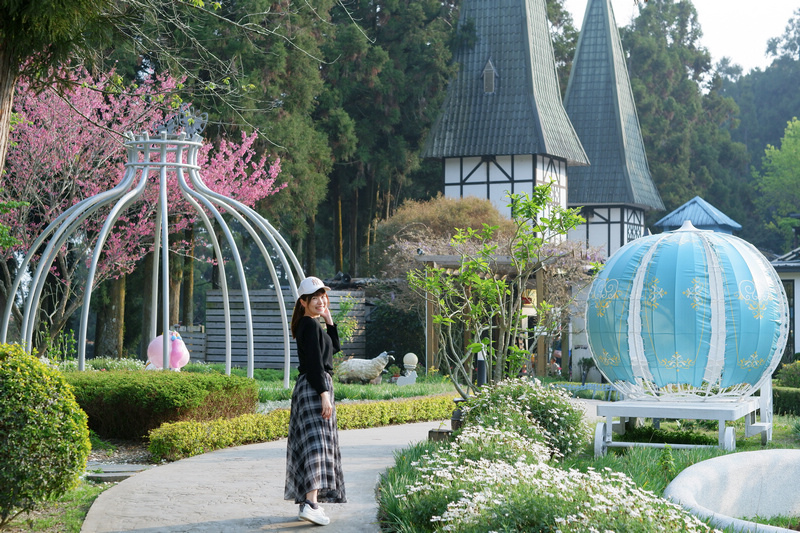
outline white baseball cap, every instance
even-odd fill
[[[310,295],[315,293],[321,289],[327,290],[332,290],[322,282],[319,278],[311,276],[306,278],[299,284],[298,289],[298,296]]]

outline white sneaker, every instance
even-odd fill
[[[302,520],[308,521],[318,525],[328,525],[330,522],[330,518],[325,515],[324,510],[320,507],[313,509],[309,504],[301,504],[298,518]]]

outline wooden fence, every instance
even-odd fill
[[[284,350],[283,327],[280,320],[280,310],[275,290],[250,290],[250,304],[253,322],[254,346],[254,367],[282,369],[284,364]],[[225,330],[222,294],[220,290],[207,291],[204,357],[205,362],[225,363]],[[355,317],[357,323],[354,338],[342,345],[342,351],[346,354],[361,358],[365,357],[365,320],[366,312],[364,291],[329,291],[331,311],[334,315],[338,312],[342,301],[347,298],[355,300],[355,305],[349,316]],[[231,366],[247,368],[247,340],[245,315],[241,291],[229,291],[231,322]],[[295,300],[288,289],[284,289],[283,296],[286,303],[287,320],[290,320]],[[294,339],[290,338],[291,360],[293,365],[298,364]],[[192,359],[200,359],[192,351]]]

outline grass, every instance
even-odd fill
[[[87,481],[82,481],[77,487],[55,500],[42,504],[39,509],[30,514],[18,516],[4,531],[16,533],[33,531],[41,533],[79,533],[85,518],[93,502],[102,492],[115,485],[115,483],[95,483]]]
[[[729,453],[717,448],[671,449],[668,454],[662,449],[637,447],[633,448],[612,448],[606,456],[595,459],[592,444],[581,452],[583,453],[562,462],[565,468],[571,467],[584,472],[590,467],[598,470],[604,467],[627,474],[641,487],[657,494],[662,494],[667,485],[684,469],[698,462]],[[736,430],[736,451],[731,453],[769,449],[800,449],[800,435],[797,431],[800,421],[797,416],[775,415],[773,419],[773,429],[772,440],[765,445],[761,445],[761,435],[755,435],[744,439],[745,424],[743,419],[731,424]],[[690,431],[696,435],[701,435],[716,441],[718,433],[716,421],[661,421],[661,429],[667,431]],[[798,517],[751,518],[745,517],[735,517],[768,525],[797,528],[800,523]]]

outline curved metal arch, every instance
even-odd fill
[[[226,338],[226,374],[231,370],[231,329],[227,277],[222,249],[209,214],[219,226],[232,255],[243,296],[247,333],[247,375],[252,378],[254,366],[254,344],[252,315],[244,267],[232,232],[219,209],[224,210],[240,223],[257,245],[267,265],[278,296],[284,339],[284,386],[289,386],[290,340],[289,323],[279,277],[264,239],[268,242],[281,264],[288,280],[292,294],[297,298],[297,283],[294,277],[304,278],[302,267],[286,241],[273,226],[250,207],[213,191],[203,182],[197,160],[203,137],[186,127],[191,133],[191,138],[184,132],[174,134],[168,128],[152,139],[146,132],[136,136],[129,132],[125,136],[128,161],[123,179],[112,189],[86,199],[71,207],[50,224],[36,240],[21,264],[13,286],[14,294],[20,289],[22,279],[38,249],[49,240],[33,274],[22,323],[23,342],[31,344],[35,317],[47,273],[56,257],[57,252],[87,218],[105,206],[112,206],[98,235],[92,252],[81,315],[78,352],[80,369],[84,370],[87,325],[95,274],[104,245],[121,213],[143,195],[152,173],[158,172],[159,195],[156,210],[154,234],[153,299],[155,304],[160,280],[162,289],[163,331],[169,331],[169,280],[167,175],[172,171],[177,175],[180,193],[194,209],[208,232],[216,260],[220,267]],[[0,328],[3,342],[6,338],[14,298],[9,298]],[[169,337],[163,335],[164,370],[169,368]],[[150,336],[155,337],[158,307],[154,304],[149,327]],[[168,161],[168,154],[174,154],[175,161]]]

